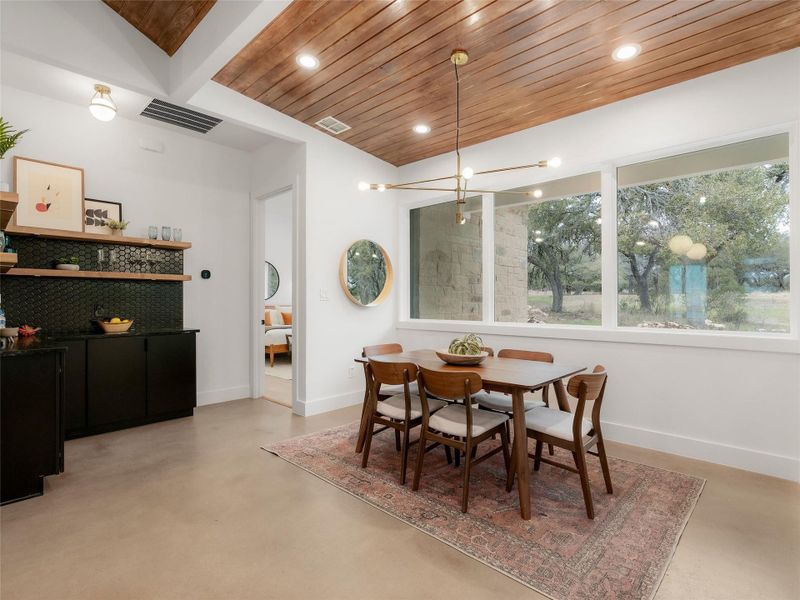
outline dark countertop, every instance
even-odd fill
[[[143,328],[134,330],[133,328],[128,332],[124,333],[108,334],[101,332],[50,332],[26,338],[18,338],[14,344],[8,344],[0,350],[0,357],[5,357],[40,352],[66,351],[68,349],[63,345],[63,341],[86,339],[94,339],[124,337],[136,337],[166,335],[189,333],[199,333],[199,329],[180,328],[154,329]]]
[[[198,333],[200,329],[184,328],[155,328],[153,329],[132,327],[128,332],[122,333],[104,333],[100,331],[76,332],[47,332],[46,339],[53,341],[60,341],[84,339],[115,338],[116,337],[135,337],[165,335],[189,333]]]
[[[4,347],[0,348],[0,358],[37,353],[52,352],[66,352],[67,348],[55,340],[45,339],[36,336],[25,338],[17,338],[16,342],[12,344],[7,343]]]

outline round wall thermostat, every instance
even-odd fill
[[[208,270],[202,270],[201,273],[201,278],[204,279],[210,279],[211,275],[211,272]]]

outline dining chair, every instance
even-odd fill
[[[362,347],[362,357],[367,358],[380,355],[402,353],[403,349],[402,345],[398,343],[381,344]],[[372,379],[369,364],[363,362],[366,392],[363,406],[362,407],[362,423],[369,401],[369,395],[372,385]],[[384,388],[379,388],[378,393],[379,399],[385,399],[403,392],[403,386],[387,386]],[[397,452],[401,452],[401,432],[396,430],[395,433],[395,444]],[[413,379],[410,385],[410,390],[412,394],[418,395],[417,382]]]
[[[486,346],[482,346],[480,351],[486,351],[489,357],[493,357],[495,356],[495,352],[493,348]]]
[[[480,392],[474,396],[481,408],[506,414],[513,418],[513,406],[511,396],[498,392],[489,388],[485,391]],[[509,358],[550,363],[554,362],[554,356],[547,352],[511,349],[502,349],[497,353],[498,358]],[[549,385],[542,388],[542,400],[534,399],[524,399],[524,407],[526,412],[538,407],[549,406]],[[554,454],[553,445],[547,445],[550,456]]]
[[[417,378],[417,366],[412,363],[388,363],[369,360],[373,382],[373,386],[369,404],[370,418],[362,458],[362,469],[367,467],[373,435],[389,428],[395,429],[396,435],[402,435],[400,478],[401,485],[405,484],[410,443],[409,438],[411,429],[421,424],[423,412],[420,397],[412,393],[410,383]],[[381,384],[396,385],[402,386],[403,392],[380,400],[378,394]],[[442,400],[428,399],[427,404],[429,411],[434,414],[448,403]],[[375,425],[383,426],[376,432]]]
[[[534,464],[534,471],[538,471],[541,461],[579,474],[588,518],[593,520],[594,512],[586,460],[586,453],[598,456],[601,466],[607,492],[612,495],[613,491],[600,423],[600,412],[607,380],[607,374],[603,365],[597,365],[591,374],[579,374],[570,378],[567,385],[567,392],[578,400],[574,414],[545,407],[537,407],[525,414],[527,436],[536,440]],[[575,467],[541,457],[543,443],[549,443],[572,452]],[[585,406],[588,401],[594,401],[590,419],[584,419]],[[510,471],[507,483],[507,491],[512,490],[514,479],[514,472]],[[597,452],[589,451],[596,446]],[[517,457],[512,456],[512,462]]]
[[[500,413],[473,409],[472,396],[484,386],[478,373],[464,371],[442,372],[419,367],[417,376],[422,410],[422,419],[417,462],[412,489],[418,491],[428,440],[435,442],[464,453],[464,473],[461,508],[465,514],[468,508],[469,484],[471,468],[495,454],[502,451],[507,475],[510,471],[509,440],[505,426],[508,416]],[[492,438],[496,434],[500,435],[501,445],[479,457],[473,455],[473,448],[477,448],[482,442]],[[434,413],[431,409],[435,400],[429,396],[461,402],[451,403]]]

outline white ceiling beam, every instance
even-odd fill
[[[291,0],[250,0],[228,1],[218,1],[178,50],[169,62],[170,100],[179,104],[187,102],[198,91],[289,4]]]

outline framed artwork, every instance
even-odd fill
[[[16,156],[14,156],[14,185],[20,201],[14,214],[14,225],[83,232],[84,169]]]
[[[94,199],[84,198],[84,232],[93,233],[111,234],[111,230],[106,224],[109,219],[122,221],[122,203],[105,201]]]

